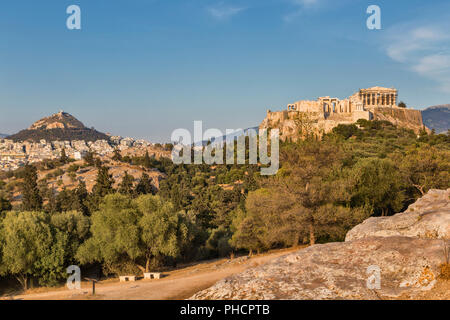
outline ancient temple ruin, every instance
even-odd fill
[[[424,128],[420,111],[411,109],[402,108],[397,105],[398,97],[398,89],[375,86],[367,89],[361,89],[349,97],[344,99],[335,98],[327,96],[318,98],[317,100],[301,100],[287,105],[287,110],[271,112],[269,109],[266,117],[260,126],[260,129],[269,128],[279,128],[282,138],[292,138],[298,136],[299,126],[303,126],[307,122],[307,127],[315,134],[319,136],[330,131],[339,124],[349,124],[357,122],[359,119],[370,120],[385,120],[400,126],[411,129],[417,132]],[[298,123],[300,118],[303,124]]]
[[[342,100],[338,98],[332,98],[328,96],[324,97],[320,97],[315,101],[301,100],[287,105],[287,111],[308,112],[322,113],[325,119],[334,114],[346,114],[349,116],[355,114],[353,118],[370,120],[370,108],[375,107],[398,107],[397,105],[398,91],[393,88],[374,87],[366,89],[361,89],[350,97]]]

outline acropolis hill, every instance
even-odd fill
[[[287,105],[287,110],[274,112],[268,110],[266,117],[259,127],[260,129],[277,128],[280,130],[280,136],[282,140],[290,139],[295,141],[300,134],[311,133],[320,136],[331,131],[332,129],[340,124],[350,124],[354,123],[360,119],[371,120],[386,120],[398,126],[414,130],[417,133],[424,128],[422,117],[420,110],[416,110],[404,108],[398,106],[398,92],[395,88],[374,87],[366,89],[361,89],[348,98],[341,100],[337,98],[325,97],[320,97],[315,101],[301,100]]]

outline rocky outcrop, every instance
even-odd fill
[[[288,140],[291,141],[296,141],[306,133],[320,136],[331,131],[332,129],[340,124],[351,124],[355,122],[352,117],[347,118],[342,115],[334,115],[326,119],[323,118],[323,113],[311,112],[283,111],[275,112],[268,111],[266,117],[259,126],[259,130],[270,129],[279,129],[280,139],[284,141]]]
[[[34,123],[28,128],[8,137],[8,139],[15,141],[13,142],[26,141],[31,141],[38,142],[42,140],[51,141],[69,141],[82,140],[86,141],[109,140],[109,136],[103,133],[99,132],[92,128],[86,128],[81,122],[71,115],[62,111],[53,115],[39,120]]]
[[[408,293],[419,292],[432,287],[439,272],[438,266],[443,262],[443,242],[439,240],[427,240],[402,237],[391,238],[370,238],[342,243],[333,243],[322,245],[316,245],[289,255],[285,256],[261,266],[223,280],[212,287],[194,295],[192,299],[234,299],[238,300],[265,299],[291,299],[295,300],[312,299],[368,299],[395,298],[407,291]],[[372,266],[376,266],[381,272],[380,282],[381,286],[379,290],[368,288],[367,282],[373,274],[367,270]]]
[[[380,106],[367,109],[372,113],[372,120],[388,121],[399,127],[410,129],[417,133],[424,129],[422,114],[420,110],[402,108],[380,107]]]
[[[411,205],[406,211],[390,217],[373,217],[368,219],[347,233],[346,241],[354,240],[371,236],[383,237],[400,236],[415,237],[429,239],[450,238],[450,189],[445,190],[430,190],[427,194]]]
[[[27,130],[44,130],[60,128],[61,129],[76,129],[74,128],[82,129],[86,127],[81,122],[71,115],[65,112],[61,111],[61,112],[51,115],[53,116],[46,117],[37,121],[30,126]]]
[[[445,248],[450,247],[449,239],[436,239],[442,236],[448,236],[449,225],[449,191],[432,190],[410,207],[405,212],[389,218],[371,218],[348,233],[347,242],[315,245],[272,261],[266,264],[222,280],[212,287],[196,294],[190,299],[390,299],[404,296],[413,297],[425,291],[433,288],[440,273],[440,265],[445,262]]]
[[[316,112],[281,111],[273,112],[269,110],[265,118],[259,126],[259,130],[270,129],[279,129],[280,139],[284,141],[289,140],[296,141],[303,135],[307,133],[319,136],[330,132],[341,123],[346,125],[354,123],[360,119],[386,121],[390,122],[398,127],[403,128],[410,129],[417,133],[424,129],[430,132],[432,132],[423,126],[421,111],[396,107],[371,107],[364,111],[349,113],[336,113],[325,116],[324,113]]]

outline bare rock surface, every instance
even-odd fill
[[[398,297],[406,291],[410,294],[419,293],[423,290],[431,289],[434,284],[439,273],[439,266],[443,261],[443,240],[429,240],[400,237],[390,238],[368,238],[342,243],[333,243],[322,245],[316,245],[289,255],[280,258],[261,266],[223,280],[212,287],[194,295],[191,299],[292,299],[296,300],[309,299],[369,299],[392,298]],[[379,266],[381,273],[381,289],[368,289],[367,281],[372,274],[367,269],[371,266]]]
[[[349,232],[346,242],[316,245],[282,257],[255,268],[250,269],[220,281],[213,286],[194,295],[191,299],[227,299],[231,300],[272,299],[302,300],[307,299],[395,299],[406,295],[413,298],[433,288],[440,273],[440,265],[445,262],[444,247],[450,247],[448,235],[449,217],[449,190],[432,190],[403,213],[390,217],[369,219]],[[376,286],[377,271],[372,270],[379,270],[380,287]],[[437,238],[447,235],[446,240]]]
[[[373,236],[381,237],[400,236],[414,237],[430,239],[450,238],[450,189],[445,190],[431,190],[425,195],[410,206],[406,211],[390,217],[373,217],[368,219],[348,232],[346,238],[347,241]]]

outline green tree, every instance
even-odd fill
[[[398,107],[403,108],[407,108],[406,102],[405,104],[403,101],[400,101],[398,105]]]
[[[400,163],[400,171],[406,181],[406,184],[419,192],[418,196],[422,196],[432,188],[441,189],[446,189],[450,187],[450,164],[448,160],[450,157],[450,152],[448,149],[426,146],[425,146],[409,151],[406,155],[399,159],[395,159]]]
[[[145,268],[140,267],[142,271],[148,272],[151,260],[159,258],[163,256],[169,256],[174,258],[178,256],[182,248],[189,239],[188,227],[181,213],[176,212],[172,203],[162,200],[159,196],[145,195],[136,199],[137,206],[142,215],[139,221],[139,225],[141,229],[141,240],[144,247],[145,263]]]
[[[315,244],[317,242],[342,240],[348,230],[368,216],[368,211],[364,206],[346,209],[351,195],[348,185],[349,181],[344,172],[345,156],[338,140],[324,141],[317,141],[313,139],[308,139],[297,143],[284,145],[281,151],[280,157],[283,164],[277,175],[264,180],[263,188],[249,193],[245,202],[245,209],[246,215],[240,217],[237,222],[235,217],[232,224],[234,232],[232,243],[238,248],[248,248],[249,250],[285,246],[295,246],[301,243]],[[327,209],[330,213],[324,216]],[[327,230],[334,231],[327,234]]]
[[[355,135],[359,132],[359,130],[355,124],[349,125],[347,125],[339,124],[337,127],[333,128],[332,132],[345,138],[345,139],[349,139],[351,137]]]
[[[93,213],[91,217],[91,226],[90,231],[92,235],[89,239],[82,244],[77,253],[76,258],[83,264],[97,262],[102,263],[105,274],[133,273],[137,271],[136,262],[139,257],[142,256],[142,247],[140,241],[140,230],[138,223],[140,217],[140,213],[129,197],[119,194],[112,194],[106,196],[100,205],[99,210]]]
[[[60,161],[61,164],[65,164],[68,163],[69,159],[67,155],[66,154],[65,148],[63,148],[61,152]]]
[[[24,171],[24,180],[22,184],[22,193],[23,199],[22,204],[23,210],[28,211],[38,210],[42,209],[43,201],[38,187],[37,180],[37,171],[35,167],[30,165],[26,165]]]
[[[91,151],[90,151],[85,154],[84,158],[83,158],[87,165],[92,166],[94,166],[95,162],[94,153]]]
[[[51,229],[48,222],[48,216],[41,212],[8,212],[2,222],[0,233],[4,243],[3,244],[0,268],[0,274],[14,276],[21,284],[25,291],[28,287],[28,279],[33,276],[42,276],[42,266],[46,264],[46,258],[50,255],[53,239]]]
[[[7,196],[3,193],[5,192],[0,191],[0,215],[2,212],[9,211],[13,208],[12,207],[10,200],[6,197]]]
[[[143,173],[136,186],[135,191],[137,195],[141,195],[152,194],[154,193],[154,188],[152,182],[152,181],[148,175],[149,174]]]
[[[80,181],[78,186],[75,190],[75,197],[74,202],[72,208],[74,210],[83,213],[84,215],[88,215],[89,214],[89,210],[87,204],[89,194],[87,190],[86,185],[84,181]]]
[[[383,216],[398,212],[402,209],[405,196],[403,190],[402,178],[398,169],[393,162],[387,159],[382,159],[371,158],[367,159],[361,159],[354,167],[350,176],[352,192],[351,202],[352,206],[367,206],[373,208],[375,212]]]
[[[152,162],[148,152],[148,150],[147,150],[144,157],[143,162],[143,166],[148,169],[149,168],[151,168],[152,164]]]
[[[122,161],[122,156],[120,150],[116,148],[114,151],[114,153],[112,159],[116,161]]]
[[[165,256],[176,257],[189,239],[189,229],[182,214],[176,212],[171,203],[164,201],[157,196],[148,195],[139,197],[133,202],[130,197],[119,194],[107,195],[100,206],[100,210],[94,213],[91,218],[91,237],[81,246],[76,255],[78,260],[83,263],[101,262],[106,273],[120,274],[122,272],[135,273],[139,270],[148,271],[151,262]]]
[[[61,211],[61,207],[60,209],[57,199],[57,196],[54,189],[53,188],[49,188],[47,192],[47,203],[45,206],[45,211],[49,213],[55,213]]]
[[[233,233],[233,235],[230,241],[231,245],[238,249],[245,249],[249,250],[251,256],[255,250],[256,251],[259,252],[260,250],[265,249],[264,236],[265,238],[265,231],[261,224],[256,221],[254,217],[245,217],[243,220],[236,223],[236,227]]]
[[[81,244],[87,237],[89,230],[89,218],[85,216],[80,212],[72,211],[62,213],[58,213],[51,216],[50,224],[52,229],[53,237],[53,241],[51,249],[47,255],[43,259],[42,270],[39,282],[44,285],[56,285],[62,280],[67,278],[66,268],[77,263],[75,256],[77,251]]]
[[[96,183],[93,188],[93,195],[97,197],[102,198],[109,194],[113,193],[114,191],[113,187],[114,181],[111,174],[109,172],[109,168],[105,166],[100,166],[98,169],[97,177],[96,179]]]
[[[125,173],[121,183],[120,184],[118,190],[118,192],[125,195],[132,196],[134,192],[134,188],[133,190],[134,184],[134,178],[131,174],[130,176],[126,170]]]
[[[63,187],[63,188],[56,197],[58,211],[66,212],[72,210],[74,202],[74,192],[71,191],[66,189],[66,187]]]

